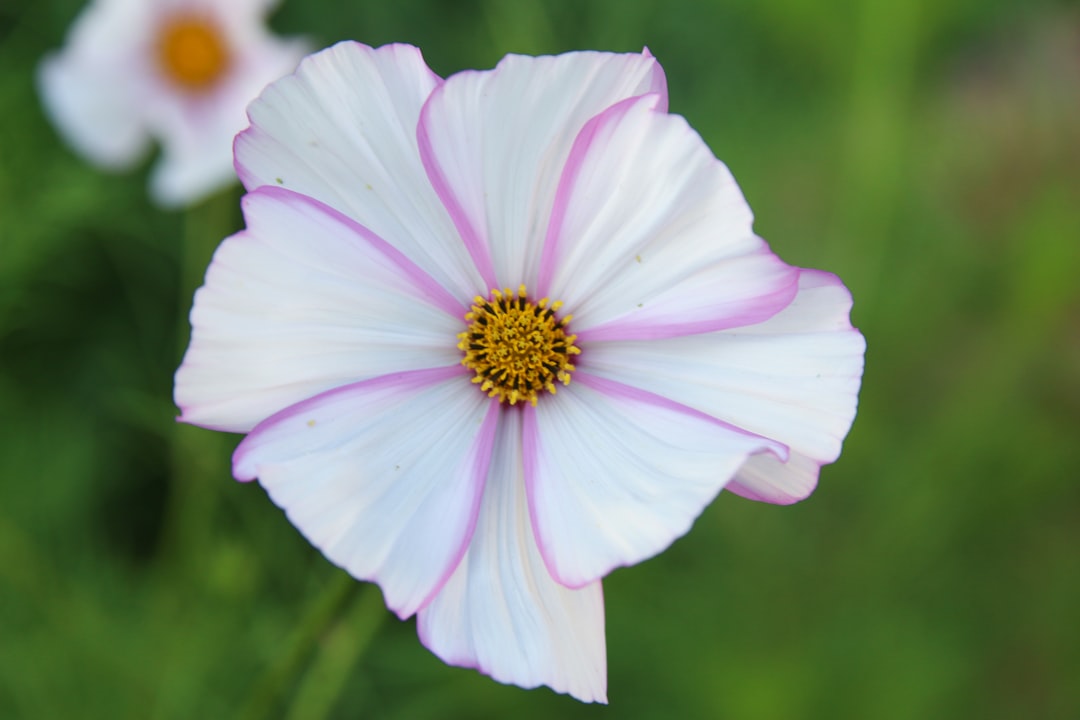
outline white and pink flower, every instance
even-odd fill
[[[231,149],[232,137],[246,126],[245,106],[270,82],[292,71],[308,49],[305,42],[279,39],[267,32],[265,17],[277,0],[95,0],[76,19],[63,50],[44,59],[39,69],[38,86],[48,115],[74,149],[94,164],[107,169],[129,169],[146,155],[153,139],[161,143],[162,156],[152,174],[150,191],[155,201],[167,207],[191,204],[235,181]]]
[[[607,700],[601,578],[614,569],[648,559],[671,545],[722,489],[767,502],[792,503],[813,492],[821,465],[835,461],[855,414],[865,343],[849,322],[850,294],[833,274],[787,266],[752,231],[752,215],[732,175],[681,117],[668,114],[664,72],[650,55],[581,52],[552,57],[507,56],[494,70],[437,77],[414,47],[343,43],[307,58],[294,74],[271,85],[249,109],[251,125],[234,143],[248,229],[224,240],[194,301],[192,342],[176,377],[176,399],[186,423],[248,435],[235,452],[233,472],[239,480],[258,480],[299,530],[333,562],[382,588],[388,606],[403,618],[416,614],[421,640],[440,658],[527,688],[543,684],[586,701]]]

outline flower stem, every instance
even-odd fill
[[[238,716],[243,720],[261,720],[273,716],[281,693],[292,684],[290,678],[295,677],[319,640],[323,638],[359,585],[346,573],[337,571],[320,593],[311,601],[300,623],[285,645],[283,651],[254,685],[246,705]],[[351,665],[367,645],[376,623],[371,617],[372,595],[380,606],[376,610],[385,615],[378,592],[370,589],[362,594],[353,613],[337,624],[349,629],[357,618],[367,619],[367,626],[361,622],[357,645],[351,656],[346,653],[345,660]],[[333,676],[325,682],[309,678],[299,692],[293,707],[308,705],[329,709],[344,678],[339,682]],[[318,672],[333,664],[333,660],[320,658],[314,664],[313,672]],[[341,654],[340,644],[349,640],[336,637],[331,640],[334,656]],[[344,676],[349,667],[345,667],[330,671]]]
[[[219,495],[219,484],[228,480],[225,436],[177,422],[171,434],[172,481],[163,537],[163,550],[166,557],[197,574],[197,569],[204,566],[210,549],[213,518]],[[177,365],[189,339],[190,326],[188,320],[194,292],[202,283],[206,269],[215,249],[224,238],[236,230],[236,193],[231,191],[222,193],[188,210],[184,217],[179,252],[179,287],[177,327]]]
[[[329,716],[349,678],[350,673],[370,644],[383,620],[388,614],[380,593],[373,586],[362,591],[345,615],[328,630],[316,657],[304,677],[286,716],[288,720],[319,720]]]

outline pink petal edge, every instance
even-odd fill
[[[771,291],[742,301],[734,314],[728,308],[715,317],[679,323],[667,321],[643,321],[634,317],[622,317],[598,326],[577,329],[578,340],[584,342],[662,339],[748,326],[765,321],[789,305],[799,290],[799,269],[785,263],[764,244],[760,252],[768,256],[774,265],[782,268],[780,280]],[[666,84],[664,94],[652,93],[627,98],[614,104],[590,119],[582,128],[575,139],[558,184],[541,256],[537,282],[537,294],[541,297],[549,295],[551,281],[558,266],[566,210],[573,195],[580,171],[597,138],[607,126],[616,123],[639,102],[653,102],[652,112],[666,113]]]
[[[364,238],[367,242],[397,266],[416,286],[423,296],[435,307],[456,318],[463,318],[468,309],[438,282],[395,247],[355,220],[318,200],[285,188],[274,186],[261,186],[242,199],[242,205],[249,196],[259,195],[271,197],[283,202],[309,206],[331,217]]]
[[[799,268],[787,265],[767,247],[763,246],[759,253],[768,256],[771,264],[780,268],[779,278],[768,292],[752,297],[748,297],[717,310],[709,318],[678,322],[658,320],[646,321],[632,316],[624,316],[600,325],[577,330],[578,342],[626,341],[635,340],[657,340],[727,330],[754,325],[766,321],[790,305],[798,292]]]
[[[498,400],[493,399],[489,402],[489,407],[475,441],[473,455],[478,459],[474,469],[474,486],[476,490],[473,503],[469,510],[470,518],[461,542],[451,561],[430,592],[422,601],[416,611],[418,612],[429,605],[450,579],[466,554],[471,543],[479,518],[483,495],[493,455],[494,444],[500,413]],[[394,610],[402,620],[407,618]]]
[[[252,445],[256,443],[263,432],[308,410],[329,396],[364,390],[374,387],[397,386],[400,391],[413,391],[458,376],[464,376],[472,372],[461,365],[407,371],[384,375],[331,389],[278,411],[255,426],[238,446],[232,455],[233,474],[235,479],[241,482],[250,482],[258,477],[257,469],[244,466]]]
[[[542,250],[537,282],[537,292],[540,297],[549,295],[551,281],[558,263],[562,232],[566,210],[574,191],[580,171],[597,137],[606,126],[619,120],[633,106],[640,102],[654,102],[653,111],[664,112],[659,107],[664,104],[662,97],[654,93],[627,98],[612,105],[588,120],[576,136],[559,180]]]
[[[664,408],[717,425],[728,431],[761,440],[765,446],[760,452],[769,452],[782,462],[788,459],[790,451],[787,445],[742,429],[695,409],[651,392],[616,381],[588,374],[579,370],[573,375],[573,382],[579,382],[594,390],[607,395]],[[573,589],[584,587],[595,580],[579,583],[568,583],[556,573],[550,549],[543,541],[539,531],[540,525],[536,512],[535,492],[538,462],[537,440],[539,433],[535,407],[527,405],[523,409],[522,440],[523,465],[529,514],[535,540],[549,573],[563,586]],[[620,566],[611,567],[608,572]]]
[[[422,107],[416,133],[421,160],[433,188],[449,214],[466,248],[473,260],[481,276],[489,289],[498,287],[491,253],[486,240],[472,224],[458,199],[438,162],[429,134],[431,102],[444,91],[445,82],[433,91]],[[480,73],[486,71],[463,71],[463,73]]]
[[[248,482],[258,477],[258,467],[243,468],[252,444],[256,443],[263,432],[306,412],[309,408],[331,396],[368,390],[372,388],[396,385],[398,391],[408,393],[468,373],[467,369],[459,366],[401,372],[378,377],[326,391],[280,411],[257,425],[239,445],[233,453],[233,474],[238,481]],[[457,549],[433,587],[414,610],[407,612],[388,604],[388,608],[403,620],[420,611],[434,599],[450,579],[468,550],[478,521],[483,493],[492,458],[499,413],[498,400],[489,402],[488,410],[477,434],[471,455],[475,458],[473,473],[474,498],[469,511],[469,519]],[[378,584],[378,576],[356,578]]]

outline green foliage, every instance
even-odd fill
[[[79,3],[6,0],[0,7],[0,675],[0,718],[291,718],[712,717],[749,718],[1077,717],[1080,712],[1080,482],[1080,173],[1080,13],[1063,3],[950,2],[642,0],[343,3],[320,0],[285,2],[274,26],[324,45],[346,39],[416,42],[439,73],[492,65],[503,53],[649,47],[667,69],[674,111],[685,115],[734,171],[757,214],[757,229],[788,262],[838,272],[857,298],[854,319],[870,343],[860,413],[839,463],[824,470],[818,492],[803,504],[781,509],[723,495],[669,552],[606,581],[611,707],[586,706],[552,693],[501,686],[474,672],[445,666],[420,646],[412,626],[384,612],[376,588],[349,582],[306,544],[257,486],[231,481],[228,456],[237,439],[174,424],[170,379],[186,341],[189,300],[214,245],[240,225],[236,190],[182,216],[153,210],[145,198],[146,166],[128,175],[99,175],[65,148],[39,109],[32,73],[42,54],[59,46]]]

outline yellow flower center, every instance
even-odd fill
[[[460,334],[458,347],[466,354],[461,363],[475,372],[473,380],[487,394],[511,405],[527,401],[535,406],[539,391],[556,392],[556,381],[568,385],[575,366],[570,363],[571,356],[580,354],[580,349],[573,345],[576,335],[566,335],[566,327],[572,316],[558,317],[556,313],[561,306],[561,302],[550,303],[547,297],[535,303],[528,299],[525,286],[521,285],[516,295],[509,289],[493,289],[488,299],[477,296],[465,319],[469,324],[467,331]]]
[[[230,61],[228,46],[218,27],[206,18],[192,15],[182,15],[172,19],[161,28],[158,37],[158,61],[165,75],[184,90],[193,91],[204,90],[216,83],[228,68]]]

